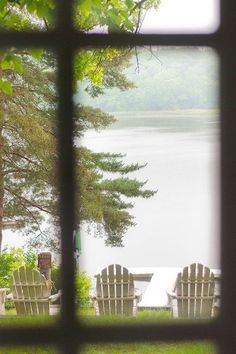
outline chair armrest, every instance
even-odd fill
[[[166,292],[167,294],[169,299],[176,299],[176,293],[171,290],[167,289],[166,288]]]
[[[96,300],[97,296],[96,290],[97,289],[93,288],[89,290],[89,295],[92,300]]]
[[[13,300],[13,293],[10,293],[6,295],[6,299],[9,300]]]
[[[48,299],[52,302],[54,302],[58,300],[60,297],[61,299],[62,293],[62,292],[60,289],[57,294],[54,294],[50,296],[49,297]]]
[[[134,289],[134,293],[135,299],[139,302],[140,302],[142,298],[142,292],[137,288]]]

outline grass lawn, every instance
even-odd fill
[[[166,344],[158,342],[159,343],[145,343],[113,344],[113,343],[94,345],[87,345],[82,348],[81,353],[85,354],[147,354],[218,354],[216,349],[211,343],[201,343],[197,342],[177,344],[177,343]],[[136,317],[125,318],[121,318],[117,316],[109,317],[95,317],[93,311],[94,310],[84,310],[79,313],[85,325],[97,324],[95,325],[103,324],[102,325],[106,324],[109,326],[112,324],[136,324],[170,320],[171,317],[169,311],[139,311]],[[23,325],[41,325],[55,320],[55,318],[49,317],[20,318],[14,315],[14,310],[6,311],[9,316],[1,317],[0,326]],[[41,348],[31,347],[29,348],[20,348],[8,349],[0,348],[0,354],[53,354],[58,352],[51,348]]]

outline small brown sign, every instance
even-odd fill
[[[39,254],[38,255],[38,267],[41,269],[46,269],[51,268],[51,253],[49,252],[43,252]]]

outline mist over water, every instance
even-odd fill
[[[99,267],[106,266],[111,263],[118,263],[128,267],[151,267],[166,266],[181,267],[194,262],[200,262],[213,268],[219,268],[220,264],[219,253],[219,143],[218,117],[217,111],[205,110],[177,112],[143,112],[135,115],[131,112],[118,114],[118,123],[105,130],[98,132],[90,131],[84,136],[83,144],[97,152],[102,151],[122,153],[126,154],[125,161],[135,163],[147,163],[146,167],[129,175],[144,181],[148,180],[146,187],[150,189],[158,190],[157,194],[149,199],[138,198],[134,200],[135,206],[131,212],[135,217],[136,226],[129,229],[124,237],[124,248],[105,247],[103,239],[95,238],[84,229],[82,233],[82,254],[80,260],[81,269],[86,271],[90,274],[94,274]]]

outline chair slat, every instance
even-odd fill
[[[177,311],[178,317],[183,317],[183,298],[182,300],[183,293],[182,284],[181,282],[182,276],[180,272],[177,276],[176,284],[177,300]]]
[[[134,301],[131,299],[133,298],[135,294],[134,287],[133,275],[130,273],[129,273],[128,290],[128,296],[132,298],[129,300],[128,301],[128,311],[129,315],[132,315],[134,310]]]
[[[17,269],[13,274],[11,281],[12,283],[12,290],[13,298],[16,299],[24,299],[23,292],[20,280],[19,269]],[[25,306],[24,302],[16,301],[15,300],[15,305],[17,313],[18,314],[25,314],[26,312]]]
[[[121,270],[121,266],[117,264],[116,267],[116,289],[117,303],[116,314],[121,314],[122,312],[122,303],[121,299],[122,295],[122,281]]]
[[[110,313],[110,306],[109,295],[108,278],[108,272],[107,268],[106,268],[102,270],[102,277],[101,275],[102,280],[103,292],[104,306],[104,310],[105,314]]]
[[[35,288],[33,276],[33,269],[27,268],[25,268],[25,272],[26,276],[29,299],[34,300],[35,298]],[[30,313],[35,315],[38,314],[37,311],[37,307],[35,302],[33,301],[31,301],[30,303],[29,301]]]
[[[16,308],[17,314],[21,314],[34,315],[42,314],[49,315],[49,299],[48,299],[51,294],[51,289],[47,285],[45,277],[41,275],[39,271],[23,266],[13,272],[11,283],[12,285],[12,290],[13,298]]]
[[[196,294],[196,276],[197,266],[195,263],[190,265],[190,273],[189,277],[190,283],[189,289],[190,287],[189,295],[190,293],[190,298],[188,302],[189,307],[189,311],[188,316],[189,317],[193,318],[195,315]]]
[[[114,265],[109,265],[108,269],[109,281],[109,286],[110,304],[110,311],[111,315],[117,314],[116,313],[116,300],[112,300],[114,299],[116,295],[115,290],[115,274],[114,274],[116,266],[115,268]]]
[[[104,303],[103,299],[102,284],[101,275],[99,274],[98,273],[97,280],[96,290],[97,294],[97,303],[98,309],[97,307],[98,314],[102,314],[101,315],[105,314],[104,309]]]
[[[172,312],[175,316],[176,311],[173,311],[174,307],[173,303],[177,297],[177,310],[178,317],[191,318],[208,318],[212,316],[213,312],[213,308],[215,293],[215,280],[214,275],[209,268],[205,267],[201,264],[192,264],[188,267],[184,267],[183,272],[177,275],[176,285],[175,289],[176,293],[176,297],[173,295],[172,304]]]
[[[189,275],[188,271],[189,271],[188,267],[186,267],[183,269],[182,278],[182,293],[183,297],[182,304],[183,302],[182,308],[183,312],[182,313],[182,317],[188,317],[189,313],[189,298],[188,300],[189,294],[189,286],[188,279]]]
[[[129,315],[129,311],[128,300],[125,299],[129,296],[128,289],[128,284],[129,274],[127,269],[123,267],[123,282],[124,280],[123,289],[123,311],[124,315]]]
[[[129,273],[127,269],[116,264],[117,265],[110,265],[106,268],[101,271],[101,274],[96,275],[97,281],[96,289],[97,291],[97,295],[94,299],[95,307],[95,311],[100,314],[111,315],[117,314],[126,316],[134,314],[134,301],[135,303],[134,284],[132,274]]]
[[[26,271],[25,267],[20,267],[19,270],[20,281],[22,285],[22,288],[24,299],[29,300],[30,298],[29,291],[27,283],[27,278]],[[25,301],[25,304],[26,314],[30,314],[29,315],[32,313],[32,310],[29,302],[27,301]]]
[[[203,284],[203,266],[202,264],[198,264],[197,277],[196,295],[196,312],[195,314],[198,319],[201,315],[202,299],[201,301],[202,295],[203,288],[202,290]]]

